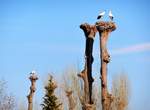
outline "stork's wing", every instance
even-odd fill
[[[101,18],[101,15],[100,15],[96,18],[99,19]]]

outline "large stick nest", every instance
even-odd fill
[[[96,27],[99,32],[108,31],[112,32],[113,31],[116,29],[116,26],[114,22],[110,22],[100,21],[101,22],[96,22]]]

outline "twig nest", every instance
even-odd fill
[[[99,32],[108,31],[112,32],[113,31],[116,29],[116,26],[114,22],[110,22],[100,21],[101,22],[96,22],[96,27]]]

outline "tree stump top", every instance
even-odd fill
[[[85,104],[85,109],[88,110],[96,110],[96,106],[93,104]]]
[[[97,31],[96,26],[95,25],[91,25],[87,23],[83,23],[85,24],[81,24],[80,27],[83,31],[84,31],[85,35],[86,38],[91,37],[89,38],[94,38]]]
[[[102,21],[98,21],[100,22],[96,22],[96,27],[99,32],[107,31],[111,32],[115,30],[116,28],[116,27],[115,23],[110,21],[108,22]]]
[[[72,95],[73,91],[71,90],[66,90],[65,93],[66,91],[66,96],[68,96],[68,97]]]
[[[34,81],[38,80],[37,74],[36,76],[35,73],[31,73],[30,77],[28,78],[32,81]]]

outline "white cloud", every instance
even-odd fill
[[[127,47],[123,48],[115,49],[113,49],[110,51],[112,55],[116,55],[125,54],[139,52],[150,51],[150,42],[147,43],[139,44],[138,44]]]

